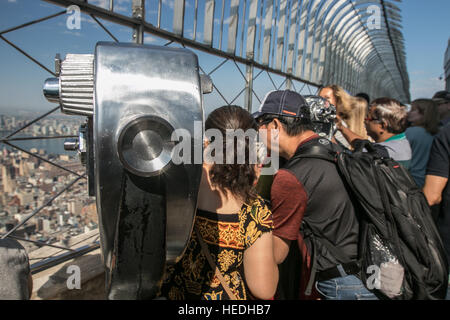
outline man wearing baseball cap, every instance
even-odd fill
[[[439,91],[434,94],[432,100],[436,102],[438,106],[438,110],[440,118],[440,126],[443,127],[447,124],[450,123],[450,92],[446,91]]]
[[[330,148],[334,148],[328,139],[322,138],[313,131],[310,108],[303,96],[291,90],[270,91],[265,97],[258,112],[254,113],[261,135],[266,137],[269,142],[272,134],[278,137],[278,152],[287,162],[275,175],[271,189],[270,196],[274,225],[274,256],[280,265],[280,284],[278,298],[291,299],[308,299],[320,297],[324,299],[345,299],[350,300],[359,298],[376,299],[374,295],[368,291],[356,274],[358,272],[357,251],[359,226],[352,203],[334,164],[325,160],[313,158],[296,158],[305,149],[318,144]],[[276,146],[266,143],[269,150]],[[301,257],[301,267],[299,263],[299,253]],[[335,248],[328,249],[330,244]]]

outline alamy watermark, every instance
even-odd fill
[[[69,265],[65,273],[70,274],[66,282],[66,285],[69,290],[77,289],[81,289],[81,271],[79,266],[75,265]]]
[[[369,7],[368,5],[366,12],[371,15],[368,17],[367,22],[367,28],[370,30],[380,30],[381,28],[381,10],[380,6],[376,5],[370,5]]]
[[[369,275],[366,280],[366,287],[370,290],[377,289],[390,298],[394,298],[402,293],[402,288],[405,275],[405,271],[398,261],[394,260],[393,261],[385,262],[379,266],[375,265],[371,265],[367,267],[367,274]]]
[[[73,29],[80,30],[81,28],[81,12],[80,8],[76,5],[72,5],[68,7],[67,6],[66,13],[69,15],[66,20],[66,27],[70,30],[75,30]]]
[[[227,129],[225,135],[219,130],[212,128],[205,131],[204,135],[198,134],[202,129],[202,122],[197,120],[194,124],[194,134],[196,137],[192,138],[190,131],[182,128],[173,130],[171,140],[177,143],[173,148],[171,154],[172,163],[176,165],[185,164],[249,164],[262,165],[261,171],[261,175],[272,175],[279,169],[279,151],[278,130],[271,130],[269,135],[266,129],[257,130],[253,129],[244,130],[240,129],[235,130]]]

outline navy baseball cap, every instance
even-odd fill
[[[303,96],[294,91],[288,90],[276,90],[268,93],[263,100],[260,107],[258,111],[252,114],[255,119],[256,119],[266,114],[270,114],[288,117],[303,118],[309,121],[311,120],[310,109],[308,104]]]
[[[446,103],[450,102],[450,92],[448,91],[439,91],[435,93],[432,99],[433,100],[436,102],[441,103]]]

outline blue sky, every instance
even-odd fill
[[[404,0],[398,5],[402,9],[403,25],[403,32],[405,39],[407,62],[407,66],[411,83],[410,88],[412,99],[424,97],[425,98],[432,96],[436,91],[444,89],[445,84],[444,80],[439,80],[438,77],[444,73],[444,56],[450,36],[450,0]]]
[[[443,59],[450,33],[450,0],[406,0],[398,5],[402,8],[403,30],[406,42],[407,66],[411,82],[411,98],[429,97],[435,92],[444,88],[444,81],[437,78],[443,73]],[[30,27],[4,34],[4,37],[13,42],[51,70],[54,70],[53,60],[56,53],[60,53],[63,58],[68,53],[92,53],[97,41],[111,41],[111,39],[90,17],[83,15],[81,30],[67,30],[66,25],[67,14]],[[42,95],[42,83],[51,75],[31,62],[16,50],[0,39],[0,114],[4,109],[19,111],[23,109],[48,110],[53,107]],[[60,12],[64,9],[38,0],[0,0],[0,31],[54,13]],[[104,23],[120,41],[129,42],[131,38],[131,29],[106,22]],[[237,95],[245,83],[239,76],[232,81],[238,83],[237,87],[227,86],[220,88],[227,97]],[[147,0],[146,20],[156,24],[157,11],[153,8],[157,7],[157,0]],[[221,59],[212,59],[197,51],[201,65],[208,73]],[[130,0],[116,0],[115,9],[120,13],[130,15]],[[217,72],[215,77],[227,77],[232,68],[236,75],[237,69],[231,61]],[[145,43],[163,44],[167,41],[147,36]],[[169,27],[172,22],[172,16],[167,15],[162,18],[162,27]],[[209,101],[217,106],[223,104],[216,92]],[[262,98],[267,87],[265,83],[257,94]],[[258,80],[260,84],[270,80],[263,74]],[[163,0],[165,8],[171,7],[173,1]],[[235,103],[243,104],[243,94]],[[282,79],[275,77],[274,82],[281,84]],[[102,3],[102,0],[94,0],[93,3]],[[241,71],[245,72],[244,66],[240,65]],[[191,35],[193,30],[187,30]]]

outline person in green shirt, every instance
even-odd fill
[[[412,154],[410,144],[405,135],[405,131],[407,126],[407,112],[405,107],[397,100],[389,98],[379,98],[371,102],[365,122],[366,129],[368,134],[375,142],[376,149],[380,156],[389,157],[403,165],[408,170]],[[342,132],[344,136],[352,145],[363,138],[359,136],[338,122],[336,127]]]

